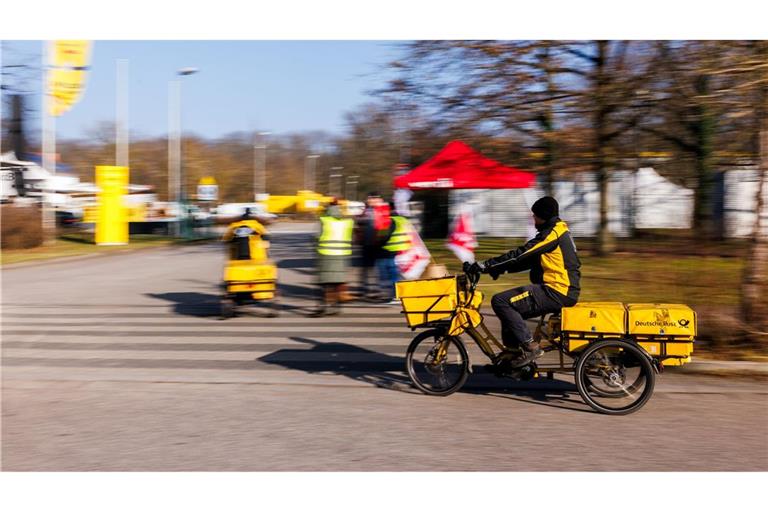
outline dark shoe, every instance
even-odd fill
[[[536,359],[544,355],[544,350],[540,349],[540,344],[531,341],[522,343],[520,347],[523,352],[522,356],[513,362],[514,367],[521,367],[531,363]]]

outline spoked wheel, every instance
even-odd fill
[[[585,349],[579,358],[575,370],[576,385],[583,400],[594,409],[600,413],[619,415],[632,413],[643,407],[652,394],[655,382],[655,374],[651,363],[647,356],[633,344],[623,341],[616,340],[599,342]]]
[[[426,394],[438,396],[445,396],[453,393],[462,387],[469,375],[469,358],[465,347],[458,337],[447,336],[442,330],[433,329],[424,332],[415,337],[407,349],[406,358],[407,371],[412,381],[417,388]]]

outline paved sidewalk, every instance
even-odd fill
[[[737,374],[747,376],[768,376],[768,363],[747,361],[710,360],[706,359],[697,359],[694,353],[692,362],[681,367],[669,367],[664,370],[672,372],[695,374],[722,375],[735,375]]]

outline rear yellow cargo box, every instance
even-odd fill
[[[457,281],[455,276],[441,278],[396,282],[396,297],[401,300],[409,327],[413,327],[427,323],[450,318],[456,309],[457,303]]]
[[[671,336],[675,339],[686,340],[693,340],[696,334],[696,313],[689,307],[682,304],[628,304],[628,334],[635,336]]]
[[[625,333],[626,319],[626,311],[622,302],[584,302],[561,310],[562,322],[561,330],[570,333],[582,333],[605,334],[620,336]]]
[[[241,282],[274,281],[277,279],[277,268],[275,264],[269,261],[265,261],[260,263],[255,263],[251,260],[231,260],[227,262],[224,274],[224,281],[229,282]]]
[[[693,351],[693,342],[654,340],[637,340],[639,345],[652,356],[663,361],[664,365],[669,366],[678,366],[691,361],[691,355]]]

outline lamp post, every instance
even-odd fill
[[[311,154],[306,157],[305,165],[304,190],[314,191],[315,183],[315,176],[316,162],[320,155],[315,154]]]
[[[254,145],[254,176],[253,180],[254,186],[254,202],[258,201],[258,193],[267,193],[266,186],[266,171],[267,143],[266,136],[271,134],[271,132],[266,131],[264,132],[258,132],[255,138]]]
[[[346,198],[353,201],[356,201],[358,180],[359,176],[355,175],[350,175],[347,181],[347,189]],[[350,195],[349,189],[351,185],[352,192]]]
[[[168,199],[171,200],[172,192],[175,192],[180,216],[180,220],[175,231],[176,235],[188,236],[186,203],[181,146],[181,79],[178,78],[169,82],[169,123],[170,127],[169,146],[169,178]],[[199,72],[198,68],[189,67],[179,69],[176,73],[179,78]]]
[[[343,166],[335,166],[330,168],[329,172],[328,181],[328,194],[335,197],[339,197],[341,194],[341,185],[343,176],[342,172],[344,168]],[[337,185],[338,183],[338,188],[333,186],[333,178],[338,178]]]
[[[116,153],[115,160],[117,166],[129,167],[129,141],[128,120],[129,110],[128,83],[129,63],[128,59],[118,59],[116,66],[116,128],[115,132],[116,142]]]

